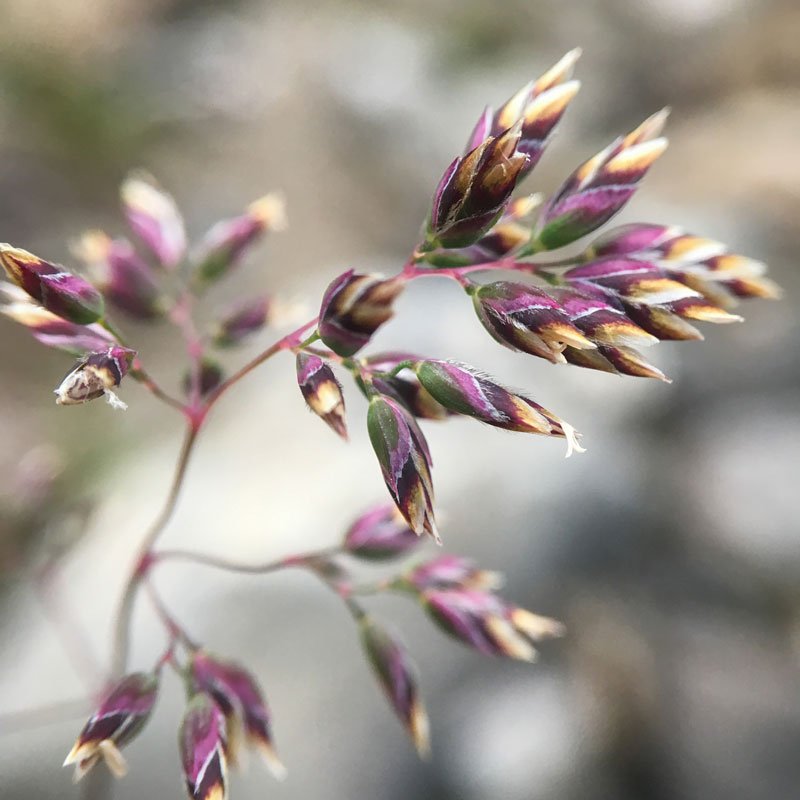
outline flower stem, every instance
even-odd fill
[[[260,353],[212,391],[207,398],[205,407],[206,413],[218,401],[220,397],[243,378],[263,363],[279,352],[300,346],[303,342],[302,334],[317,323],[319,319],[315,317],[302,325],[294,331],[288,334]],[[314,336],[305,341],[315,341]]]
[[[152,553],[152,565],[168,561],[180,561],[197,564],[236,573],[261,575],[293,567],[307,567],[309,562],[313,559],[329,558],[340,554],[343,550],[337,546],[259,563],[242,562],[211,554],[200,553],[188,550],[159,550]]]
[[[139,364],[130,371],[129,375],[158,399],[173,408],[184,413],[185,409],[184,404],[164,391],[149,374]]]
[[[184,482],[187,470],[202,423],[197,421],[189,420],[170,490],[161,511],[146,533],[140,545],[134,567],[126,583],[114,622],[114,642],[112,662],[112,676],[117,676],[124,671],[127,660],[130,636],[129,632],[131,618],[139,585],[149,569],[152,548],[172,517]]]
[[[157,398],[164,402],[177,410],[183,411],[184,407],[180,401],[174,398],[162,389],[152,377],[146,372],[138,358],[136,358],[133,367],[129,373],[132,378],[140,383]],[[129,346],[125,337],[121,332],[108,318],[105,317],[97,323],[111,334],[120,345],[127,347]]]
[[[196,376],[193,380],[193,397],[187,408],[162,392],[146,374],[140,371],[140,378],[155,395],[182,409],[189,422],[171,488],[161,511],[143,538],[134,567],[126,583],[114,622],[114,642],[112,662],[112,675],[118,675],[124,670],[128,655],[131,619],[139,586],[153,564],[159,561],[180,559],[241,573],[262,574],[293,566],[310,566],[308,559],[312,556],[293,557],[263,564],[243,564],[216,557],[184,551],[169,551],[153,552],[153,547],[173,516],[196,440],[210,410],[227,391],[259,366],[281,351],[299,348],[309,345],[317,339],[316,332],[305,338],[304,334],[319,322],[315,317],[272,344],[216,387],[201,404],[196,396]],[[506,259],[449,270],[424,269],[418,267],[413,256],[397,275],[408,281],[428,275],[446,275],[464,284],[466,272],[492,269],[513,269],[513,259]],[[323,580],[343,597],[355,617],[362,613],[352,599],[345,595],[335,583],[320,575]],[[191,319],[183,320],[187,343],[196,345],[198,340]],[[198,347],[190,348],[197,367],[200,351]],[[317,556],[331,555],[331,551],[321,551]]]
[[[188,406],[193,413],[197,413],[201,403],[202,366],[204,353],[204,342],[197,329],[194,319],[194,298],[190,289],[186,287],[170,312],[169,319],[180,332],[184,341],[189,363],[189,394]]]
[[[151,580],[147,580],[146,586],[150,600],[157,615],[166,628],[169,635],[173,642],[180,641],[190,650],[196,650],[199,646],[188,634],[183,626],[178,623],[173,615],[169,612],[155,588]]]
[[[119,329],[106,317],[101,318],[97,323],[99,325],[111,334],[121,346],[128,346],[126,339]]]
[[[343,601],[354,619],[359,620],[365,615],[365,611],[352,596],[353,592],[348,585],[340,583],[328,576],[320,565],[325,560],[339,555],[344,551],[340,545],[260,563],[241,562],[213,555],[186,550],[160,550],[152,553],[151,565],[167,561],[183,561],[242,574],[263,575],[291,568],[301,568],[314,575]]]

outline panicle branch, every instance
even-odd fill
[[[630,201],[649,170],[666,149],[664,109],[578,166],[551,195],[517,191],[543,155],[580,84],[572,76],[580,52],[575,49],[497,108],[482,111],[462,153],[455,155],[435,187],[421,236],[401,270],[389,277],[349,269],[333,279],[324,291],[317,315],[274,340],[241,366],[228,366],[237,346],[282,323],[272,295],[247,296],[217,314],[206,330],[198,323],[197,306],[208,301],[217,283],[236,275],[260,239],[287,226],[281,195],[269,194],[212,227],[192,245],[177,203],[149,174],[133,172],[119,192],[128,235],[88,231],[72,247],[83,268],[73,271],[10,244],[0,244],[0,262],[9,281],[0,282],[0,313],[27,328],[41,344],[66,351],[79,359],[55,391],[60,406],[78,406],[104,396],[115,409],[127,407],[116,394],[127,375],[185,418],[185,431],[172,482],[159,512],[143,536],[115,615],[111,677],[98,704],[67,757],[79,779],[102,760],[117,777],[127,770],[121,749],[144,728],[156,703],[162,666],[169,665],[182,679],[188,698],[178,738],[187,794],[195,800],[225,800],[229,769],[242,761],[245,743],[260,752],[276,778],[286,773],[274,747],[272,717],[260,684],[248,668],[197,643],[167,609],[149,579],[156,564],[186,562],[257,576],[300,567],[339,596],[354,621],[374,676],[420,756],[429,754],[429,725],[419,687],[419,673],[399,635],[363,605],[363,597],[390,591],[415,600],[442,631],[480,653],[532,661],[541,642],[564,634],[561,623],[519,607],[499,595],[499,576],[458,555],[442,554],[402,568],[370,584],[358,581],[359,562],[392,562],[423,546],[422,534],[442,544],[436,522],[431,452],[422,427],[464,416],[494,427],[566,440],[568,454],[584,451],[575,428],[526,394],[508,389],[471,364],[408,352],[366,352],[395,314],[395,304],[409,282],[436,275],[459,284],[483,328],[500,346],[559,365],[573,365],[614,374],[669,380],[639,350],[663,340],[702,340],[697,323],[723,324],[742,321],[732,310],[742,299],[780,297],[761,262],[730,252],[725,245],[665,224],[626,224],[587,240]],[[175,514],[200,434],[218,401],[250,373],[283,351],[294,354],[298,388],[308,408],[345,441],[349,434],[341,372],[366,397],[366,429],[392,504],[370,508],[352,523],[337,546],[258,564],[157,546]],[[167,389],[152,377],[148,359],[109,317],[112,307],[136,325],[172,325],[183,341],[187,363]],[[132,613],[143,583],[168,636],[168,646],[150,671],[126,673]]]

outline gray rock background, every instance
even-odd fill
[[[663,105],[671,104],[670,148],[622,219],[670,222],[728,242],[734,250],[765,260],[787,293],[783,303],[748,303],[745,325],[707,330],[703,344],[658,346],[652,355],[676,381],[669,386],[560,368],[506,352],[483,336],[458,290],[445,281],[421,281],[402,297],[398,319],[379,334],[377,347],[401,346],[479,364],[563,415],[584,433],[588,454],[564,462],[560,443],[499,433],[464,421],[429,427],[446,547],[508,574],[507,596],[568,623],[569,637],[545,647],[536,666],[483,659],[444,638],[403,599],[377,599],[374,610],[399,625],[419,661],[433,727],[434,760],[419,765],[363,664],[346,613],[305,575],[240,578],[194,567],[164,566],[156,579],[167,601],[198,639],[245,661],[264,679],[289,780],[278,786],[258,768],[232,778],[232,797],[559,800],[795,797],[800,783],[799,637],[800,507],[796,492],[800,438],[797,222],[800,206],[800,7],[790,0],[683,0],[671,3],[441,0],[192,3],[178,0],[6,0],[0,38],[0,237],[57,260],[66,258],[68,240],[88,226],[121,231],[115,188],[131,165],[148,167],[177,196],[193,234],[268,190],[283,190],[292,227],[271,239],[214,298],[216,303],[265,287],[313,306],[330,277],[346,267],[391,272],[412,247],[435,181],[486,102],[498,103],[577,44],[585,49],[577,70],[584,86],[532,181],[533,189],[552,190],[571,167]],[[0,320],[0,721],[2,798],[107,797],[103,781],[74,789],[60,763],[83,720],[9,717],[7,713],[80,697],[87,675],[71,664],[31,587],[30,575],[45,553],[63,549],[55,609],[78,622],[99,657],[107,659],[113,606],[142,530],[157,511],[177,452],[180,422],[135,385],[123,387],[130,411],[119,416],[103,405],[56,409],[50,391],[70,363]],[[349,393],[352,442],[345,448],[302,408],[288,357],[260,370],[219,406],[204,436],[166,544],[260,559],[333,543],[355,513],[385,495],[363,428],[364,403]],[[114,798],[182,797],[174,740],[182,690],[171,676],[147,733],[129,748],[131,775],[114,787]],[[168,331],[129,327],[153,373],[168,379],[182,353]],[[144,601],[136,618],[133,662],[149,666],[164,638]],[[48,490],[39,481],[50,469],[59,475]]]

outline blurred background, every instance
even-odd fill
[[[529,185],[552,191],[571,168],[663,105],[671,105],[670,148],[621,219],[675,223],[766,262],[787,293],[782,303],[752,302],[742,308],[747,324],[706,330],[702,344],[662,344],[648,353],[675,381],[670,385],[559,367],[502,349],[484,335],[459,289],[445,280],[416,283],[401,298],[398,318],[378,335],[375,348],[401,347],[480,365],[573,422],[589,452],[565,462],[561,442],[500,433],[463,420],[428,426],[445,548],[507,573],[506,597],[566,622],[569,636],[544,646],[536,666],[486,659],[443,637],[407,600],[377,598],[374,611],[401,628],[420,665],[433,733],[433,761],[420,764],[364,665],[348,615],[307,575],[236,577],[193,566],[163,566],[155,576],[164,597],[195,637],[251,666],[266,687],[289,780],[279,785],[257,767],[231,778],[232,797],[555,800],[796,797],[800,788],[800,505],[797,492],[800,427],[797,220],[800,215],[800,6],[793,0],[558,1],[356,0],[192,2],[188,0],[4,0],[0,40],[0,237],[56,261],[70,262],[68,242],[88,226],[122,233],[116,187],[130,167],[146,167],[177,197],[193,235],[269,190],[283,191],[291,223],[211,297],[211,311],[237,296],[267,289],[311,312],[329,278],[346,268],[392,273],[413,247],[435,183],[486,103],[500,103],[576,45],[585,49],[576,73],[584,85]],[[101,403],[57,409],[51,393],[72,362],[34,342],[25,330],[0,319],[0,731],[3,798],[109,797],[103,779],[75,789],[60,764],[81,725],[95,658],[108,662],[112,611],[143,529],[159,509],[180,444],[180,420],[130,381],[121,391],[131,410],[120,415]],[[258,371],[218,407],[198,450],[180,506],[163,542],[257,560],[334,543],[354,515],[386,495],[363,428],[364,402],[348,393],[351,443],[345,447],[305,410],[287,356]],[[112,788],[114,798],[182,798],[175,733],[183,692],[170,674],[150,728],[129,749],[131,774]],[[127,326],[146,365],[168,385],[183,354],[170,329]],[[148,667],[163,647],[163,634],[144,601],[136,615],[132,664]],[[52,554],[61,554],[46,597],[35,591],[32,574]],[[234,368],[271,339],[266,335],[229,359]],[[63,703],[64,711],[8,717],[11,712]],[[78,630],[63,641],[64,621]]]

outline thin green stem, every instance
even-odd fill
[[[412,368],[416,362],[410,359],[408,359],[398,363],[393,369],[386,373],[387,376],[392,377],[396,377],[401,372],[406,369]]]
[[[311,345],[320,340],[319,332],[316,329],[312,334],[299,344],[292,348],[294,350],[303,350],[308,349]]]
[[[121,346],[128,346],[125,336],[121,332],[106,316],[96,322],[111,334]]]
[[[311,346],[304,345],[295,349],[301,350],[305,353],[317,356],[322,359],[341,364],[347,359],[331,351]]]
[[[520,255],[529,256],[548,251],[548,248],[540,242],[538,238],[534,238],[532,237],[522,250]]]

